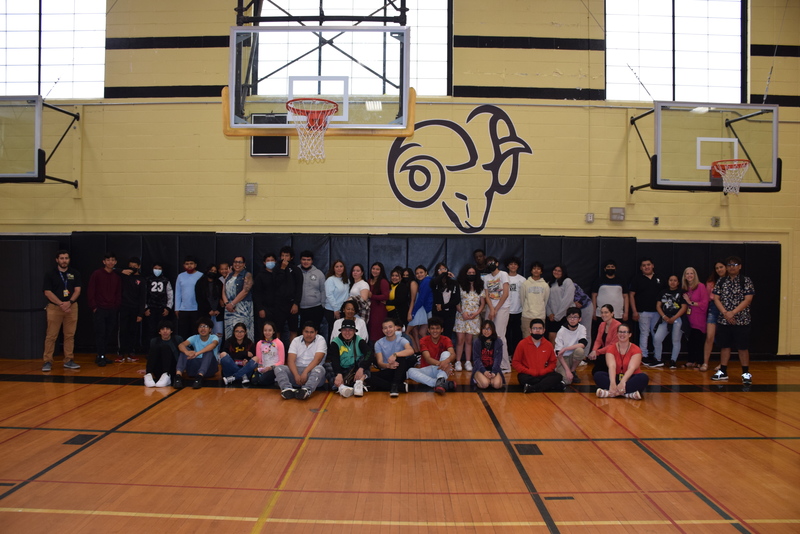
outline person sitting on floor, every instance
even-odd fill
[[[605,355],[608,372],[601,371],[594,373],[594,380],[599,387],[596,391],[596,395],[601,398],[623,396],[630,399],[641,400],[642,394],[649,382],[647,374],[641,372],[642,352],[638,346],[630,342],[631,329],[627,324],[621,324],[617,330],[618,341],[609,347]]]
[[[372,354],[367,343],[356,334],[356,322],[351,319],[346,319],[341,323],[340,334],[332,340],[328,349],[328,358],[332,366],[335,377],[333,385],[341,396],[346,398],[354,395],[358,397],[363,396],[365,389],[365,381],[371,364]]]
[[[454,389],[454,384],[446,380],[453,371],[453,363],[455,359],[455,353],[451,339],[443,334],[443,320],[439,317],[430,317],[427,321],[427,329],[429,333],[420,339],[421,358],[419,368],[413,367],[408,370],[407,377],[419,383],[432,387],[435,393],[444,395],[447,389]]]
[[[390,390],[390,397],[398,397],[401,387],[407,392],[407,387],[404,383],[408,370],[416,364],[416,358],[410,341],[402,336],[397,330],[397,324],[395,318],[387,317],[382,323],[382,330],[384,337],[375,342],[375,364],[380,369],[379,373],[374,373],[371,377],[372,386],[379,391]]]
[[[554,346],[558,361],[557,372],[562,375],[562,380],[566,386],[573,383],[580,383],[580,380],[574,372],[585,356],[585,348],[588,344],[586,328],[580,323],[582,316],[581,308],[571,307],[566,310],[565,322],[557,332]]]
[[[220,354],[220,365],[222,369],[223,381],[226,386],[240,379],[243,384],[249,383],[251,377],[256,367],[257,363],[254,358],[255,350],[255,345],[247,335],[247,328],[245,323],[239,322],[233,326],[233,336],[225,341],[223,350]]]
[[[276,325],[271,321],[265,321],[263,328],[263,339],[258,342],[254,358],[257,362],[257,368],[252,381],[253,385],[267,387],[274,385],[275,381],[275,367],[285,364],[285,351],[283,343],[277,335],[276,330]]]
[[[495,389],[500,389],[505,383],[505,377],[501,370],[503,353],[502,348],[503,340],[498,337],[493,320],[483,320],[481,327],[481,335],[474,337],[472,354],[473,360],[472,382],[480,389],[485,389],[490,386]]]
[[[173,322],[166,320],[161,320],[158,326],[159,335],[151,339],[147,358],[146,371],[143,384],[147,387],[166,387],[171,385],[171,376],[175,376],[176,364],[180,354],[179,345],[184,341],[181,337],[174,334]],[[154,380],[155,376],[159,376],[158,382]]]
[[[176,367],[176,375],[172,385],[176,389],[184,388],[183,379],[184,375],[189,377],[194,376],[195,380],[192,386],[194,390],[202,387],[203,379],[214,375],[218,369],[218,348],[219,340],[216,335],[211,334],[213,326],[210,318],[202,317],[196,321],[197,334],[193,335],[179,345],[180,353]]]
[[[312,321],[307,321],[303,326],[302,335],[293,339],[290,345],[285,365],[279,365],[274,368],[276,380],[281,390],[281,397],[286,400],[294,398],[301,400],[307,400],[316,389],[325,382],[325,370],[322,364],[327,352],[327,346],[323,337],[317,333],[316,324]]]
[[[557,360],[553,346],[548,340],[544,338],[545,331],[544,320],[535,317],[529,324],[531,335],[525,338],[518,344],[513,357],[512,366],[518,373],[518,379],[524,393],[552,391],[563,391],[565,386],[561,380],[561,375],[555,371]]]

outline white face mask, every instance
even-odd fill
[[[267,269],[272,269],[276,266],[276,262],[272,261],[268,261],[264,263]]]
[[[153,272],[154,276],[158,277],[161,276],[162,272],[162,270],[160,269],[153,269]]]

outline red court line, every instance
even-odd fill
[[[795,450],[782,443],[780,443],[774,438],[772,438],[740,422],[735,419],[724,414],[715,409],[705,405],[689,397],[684,393],[675,391],[669,388],[669,386],[662,386],[673,393],[677,393],[678,395],[687,399],[687,400],[699,405],[703,408],[735,423],[750,431],[791,451],[796,454],[800,455],[800,451]]]
[[[600,447],[598,443],[587,434],[582,427],[575,422],[573,418],[556,403],[552,399],[549,394],[545,396],[570,422],[578,431],[582,433],[593,446],[617,469],[655,508],[676,528],[681,532],[685,532],[665,510],[660,507],[658,503],[647,494],[629,474],[626,470],[622,469],[614,459]]]
[[[624,425],[605,410],[593,403],[587,394],[581,394],[582,397],[623,429],[634,437],[655,456],[659,458],[695,488],[709,499],[715,503],[720,509],[724,510],[741,524],[746,525],[755,532],[758,532],[736,514],[717,499],[713,499],[710,493],[702,487],[661,454],[654,450],[647,442],[647,438],[640,438]],[[646,402],[644,401],[634,401],[637,402]]]
[[[480,496],[484,495],[499,496],[530,495],[531,493],[523,491],[495,492],[478,491],[474,492],[451,492],[439,491],[435,492],[417,491],[377,491],[294,489],[257,488],[189,485],[157,484],[106,482],[74,481],[60,480],[37,479],[28,482],[32,484],[45,483],[54,484],[125,487],[140,487],[162,489],[191,489],[229,491],[241,491],[271,493],[277,491],[284,493],[307,494],[335,494],[358,495],[412,495],[447,496]],[[607,495],[630,494],[637,495],[695,493],[690,490],[686,490],[620,491],[569,491],[535,492],[539,495]],[[18,483],[25,482],[27,479],[0,479],[4,482]]]
[[[0,441],[0,445],[21,436],[38,428],[73,411],[92,403],[123,388],[128,387],[127,385],[121,385],[108,392],[85,402],[55,416],[48,420],[43,421],[37,425],[29,428],[2,441]],[[26,409],[19,413],[25,413],[31,409]],[[138,377],[131,380],[134,381],[138,380]]]

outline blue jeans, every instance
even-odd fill
[[[678,318],[671,326],[664,322],[659,325],[654,335],[654,356],[660,362],[662,358],[663,340],[667,337],[670,327],[672,331],[671,341],[672,339],[672,349],[671,360],[676,361],[680,352],[682,333],[682,318]]]
[[[229,354],[220,359],[220,365],[222,369],[222,373],[223,377],[233,376],[235,380],[240,380],[245,376],[251,376],[257,365],[256,361],[253,359],[248,360],[242,367],[238,366],[235,361]]]
[[[186,376],[195,376],[202,375],[205,379],[212,376],[218,371],[218,363],[216,357],[211,353],[204,353],[201,358],[188,359],[186,355],[181,352],[176,367],[176,371],[181,373],[185,372]]]
[[[411,379],[419,383],[426,385],[430,387],[434,387],[438,378],[442,378],[447,379],[448,373],[438,368],[438,366],[429,365],[423,368],[412,367],[407,372],[407,378]],[[440,361],[444,360],[450,357],[450,351],[443,351],[440,357]]]
[[[638,345],[642,352],[643,359],[648,357],[648,342],[650,335],[654,336],[655,326],[660,317],[658,312],[655,311],[651,312],[639,312],[639,318],[638,322],[639,330],[639,341]],[[660,351],[655,351],[659,354],[660,354]],[[658,358],[660,361],[660,356]]]

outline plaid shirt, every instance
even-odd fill
[[[727,276],[719,279],[713,291],[713,295],[718,295],[723,307],[728,311],[732,310],[742,303],[747,295],[755,295],[754,287],[750,278],[739,275],[732,279]],[[736,325],[749,325],[751,320],[750,306],[735,315]],[[724,315],[721,313],[717,322],[722,325],[729,325]]]

